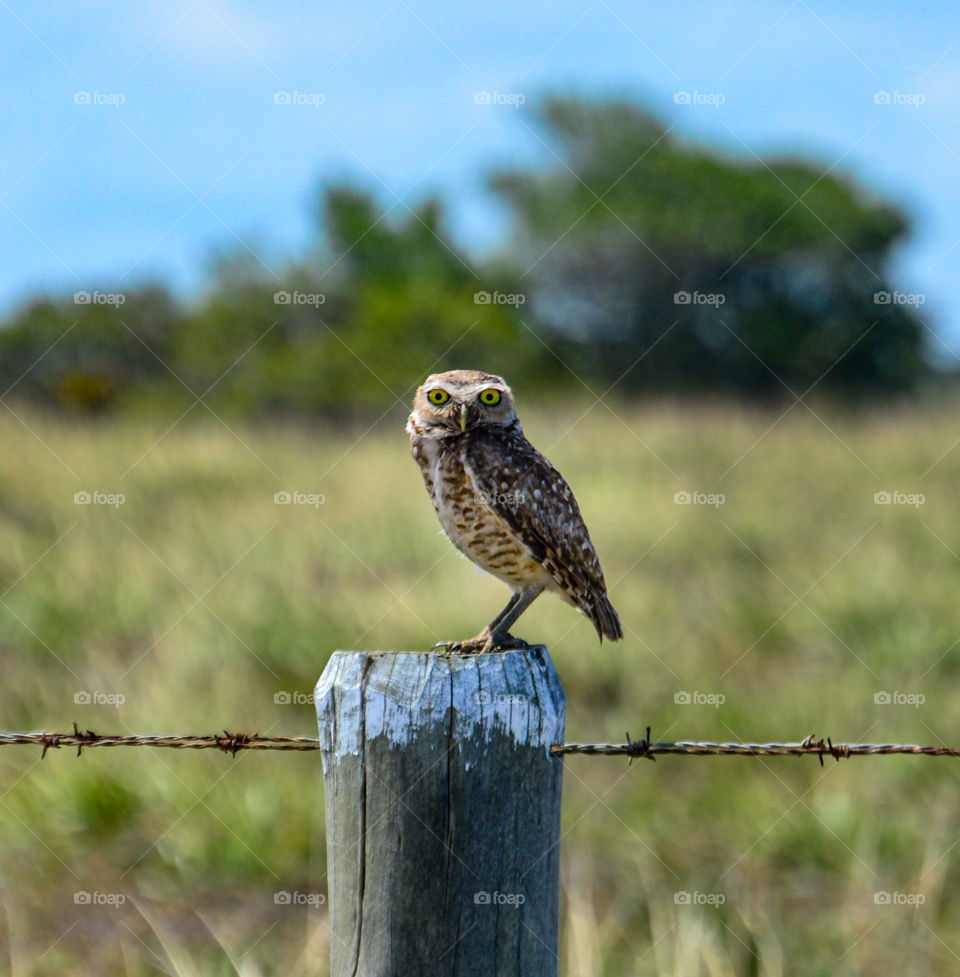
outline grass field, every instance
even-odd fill
[[[960,449],[956,404],[847,416],[796,406],[785,415],[721,407],[593,405],[587,402],[523,411],[527,435],[563,470],[581,502],[627,634],[621,645],[598,645],[590,623],[551,596],[538,600],[515,631],[548,646],[568,692],[568,740],[639,737],[649,723],[656,738],[800,739],[812,732],[838,739],[960,744]],[[21,410],[0,413],[0,641],[3,657],[0,729],[91,728],[99,732],[210,732],[227,727],[262,733],[316,735],[310,693],[333,648],[423,648],[442,638],[472,635],[502,606],[507,590],[459,557],[440,532],[408,451],[400,406],[372,428],[228,426],[199,410],[168,431],[175,418],[80,424]],[[567,975],[955,975],[960,957],[960,765],[954,760],[898,757],[847,760],[662,758],[655,763],[572,757],[565,764],[561,973]],[[222,754],[142,750],[52,751],[0,749],[0,960],[11,975],[310,974],[325,972],[325,906],[277,905],[275,893],[325,894],[322,785],[317,754]],[[323,504],[275,505],[278,491],[323,495]],[[76,504],[78,491],[126,497],[121,504]],[[720,504],[676,504],[678,491],[725,497]],[[874,504],[876,492],[902,493],[897,504]]]

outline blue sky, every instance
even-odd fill
[[[123,287],[160,277],[188,296],[202,286],[214,252],[250,249],[272,270],[308,245],[314,234],[313,212],[319,181],[347,178],[365,185],[398,217],[428,191],[438,190],[448,202],[452,235],[477,253],[496,247],[508,230],[507,217],[483,188],[483,174],[496,165],[551,161],[526,124],[523,110],[507,102],[477,104],[478,91],[520,96],[529,104],[546,91],[633,97],[657,113],[676,135],[746,157],[793,153],[857,178],[872,192],[898,203],[913,220],[913,235],[896,257],[895,286],[922,295],[921,318],[956,350],[960,343],[960,9],[953,3],[822,3],[818,2],[641,4],[596,0],[567,4],[401,0],[321,4],[202,0],[156,4],[0,1],[0,31],[3,37],[0,178],[0,316],[34,292]],[[701,104],[679,104],[678,91],[701,95]]]

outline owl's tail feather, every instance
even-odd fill
[[[605,594],[595,601],[587,613],[594,624],[601,642],[604,636],[611,640],[620,640],[623,636],[622,628],[619,617],[609,600]]]

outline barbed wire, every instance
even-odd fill
[[[0,732],[0,745],[38,745],[42,747],[41,758],[45,757],[48,750],[75,746],[79,757],[83,748],[137,746],[176,749],[216,749],[233,755],[243,750],[310,751],[320,749],[319,739],[308,737],[262,736],[258,733],[248,734],[242,732],[232,733],[226,730],[222,734],[204,735],[176,734],[164,735],[142,734],[120,735],[100,735],[91,730],[80,730],[75,722],[71,733],[31,732]]]
[[[578,754],[583,755],[626,756],[631,759],[644,758],[654,760],[656,755],[719,756],[792,756],[817,755],[822,766],[824,755],[831,756],[837,761],[855,756],[888,755],[915,755],[960,757],[960,748],[910,744],[876,743],[833,743],[831,739],[817,738],[812,734],[800,742],[777,742],[755,743],[698,741],[655,742],[651,740],[651,730],[648,726],[645,739],[634,741],[627,732],[625,743],[564,743],[551,747],[551,752],[558,755]]]
[[[857,756],[884,755],[921,755],[943,757],[960,757],[960,748],[910,744],[874,743],[833,743],[831,739],[817,738],[812,734],[800,742],[775,742],[755,743],[699,741],[653,741],[649,726],[642,740],[633,740],[627,732],[625,743],[585,743],[573,742],[552,745],[551,752],[555,755],[626,756],[631,760],[641,758],[654,759],[658,755],[703,756],[818,756],[821,764],[825,755],[838,760]],[[72,732],[0,732],[0,745],[34,745],[42,747],[41,758],[45,757],[49,749],[76,747],[78,757],[84,748],[138,746],[174,749],[214,749],[233,755],[245,750],[268,751],[313,751],[321,749],[319,739],[311,737],[269,736],[226,731],[211,735],[167,734],[100,735],[90,730],[80,730],[74,722]]]

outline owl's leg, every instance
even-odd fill
[[[523,597],[525,591],[517,591],[512,594],[510,599],[507,604],[486,627],[482,633],[491,634],[496,634],[499,630],[507,631],[509,627],[517,618],[522,611],[518,612],[514,614],[515,609]],[[524,607],[528,606],[530,602],[529,599]]]
[[[508,648],[513,647],[526,647],[527,643],[522,639],[516,638],[509,634],[509,629],[529,606],[543,591],[543,586],[533,586],[525,589],[513,595],[507,605],[485,630],[488,635],[488,644],[481,650],[485,652],[493,651],[498,647]]]

